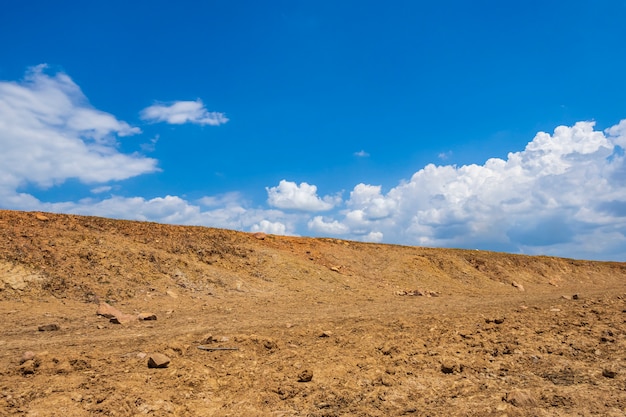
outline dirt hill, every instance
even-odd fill
[[[404,415],[427,416],[626,415],[626,263],[597,262],[547,257],[533,257],[480,251],[437,249],[361,243],[334,239],[299,238],[68,215],[0,211],[0,360],[0,415],[55,416],[385,416]],[[161,358],[164,354],[170,362],[159,368]]]

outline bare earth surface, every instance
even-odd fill
[[[55,214],[0,211],[0,415],[51,416],[498,416],[624,416],[626,407],[626,263],[607,263],[473,251],[434,249],[358,243],[338,240],[269,236],[197,227],[184,227]],[[124,313],[117,324],[96,313],[108,305]],[[150,368],[147,362],[157,352],[170,358],[166,368]],[[157,320],[137,320],[138,313],[153,313]]]

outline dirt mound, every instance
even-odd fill
[[[443,415],[623,415],[626,404],[626,264],[504,254],[481,251],[437,249],[361,243],[331,239],[298,238],[57,214],[0,211],[0,311],[5,319],[0,326],[0,356],[6,365],[0,371],[0,409],[10,415],[215,415],[336,416]],[[105,302],[124,319],[96,314]]]

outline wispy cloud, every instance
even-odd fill
[[[199,99],[195,101],[177,101],[170,103],[158,103],[143,109],[140,113],[141,119],[151,122],[165,122],[171,124],[182,124],[189,123],[201,125],[206,125],[217,126],[228,122],[229,119],[222,112],[209,112],[205,107],[202,101]]]
[[[453,152],[452,151],[448,151],[446,152],[442,152],[437,155],[437,156],[440,160],[444,160],[444,161],[448,159],[452,156]]]
[[[355,156],[362,158],[369,157],[370,155],[369,153],[363,150],[361,150],[359,151],[354,153]]]
[[[34,184],[43,188],[62,183],[71,178],[87,183],[100,183],[124,179],[158,170],[156,160],[135,154],[125,154],[117,151],[117,138],[141,133],[139,129],[119,120],[112,115],[92,108],[80,89],[69,76],[61,72],[49,75],[45,73],[46,65],[40,65],[29,70],[24,79],[18,82],[0,81],[0,171],[0,200],[23,200],[29,196],[18,195],[15,190],[22,185]]]

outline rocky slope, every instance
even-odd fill
[[[0,325],[0,415],[82,416],[95,415],[319,416],[462,415],[622,415],[626,406],[626,264],[504,254],[480,251],[436,249],[360,243],[339,240],[284,237],[207,228],[176,226],[67,215],[0,211],[0,314],[5,318]],[[158,360],[164,354],[170,362],[162,367],[149,367],[150,358]],[[101,315],[107,306],[124,316],[119,320]],[[137,320],[141,312],[157,320]]]

